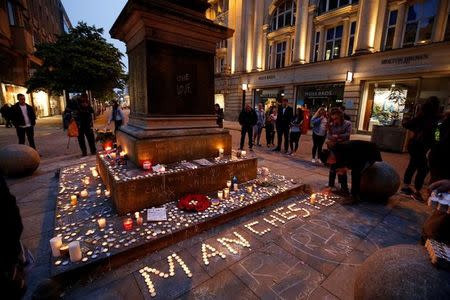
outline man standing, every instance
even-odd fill
[[[25,95],[21,94],[17,95],[18,102],[11,107],[11,117],[16,130],[19,141],[19,144],[25,144],[25,135],[27,136],[28,142],[30,147],[36,149],[34,141],[34,127],[36,123],[36,116],[33,107],[25,103]]]
[[[288,152],[289,140],[288,141],[290,124],[292,120],[293,116],[293,109],[288,106],[288,101],[286,98],[282,98],[282,104],[278,110],[278,114],[276,122],[277,137],[278,141],[277,146],[273,151],[280,151],[283,137],[284,135],[284,150],[286,154]]]
[[[243,150],[243,148],[245,140],[245,136],[248,132],[249,147],[249,151],[253,151],[252,146],[253,148],[252,136],[253,138],[253,127],[257,122],[257,116],[255,112],[248,103],[245,107],[242,111],[239,116],[239,122],[241,126],[241,131],[240,150]]]

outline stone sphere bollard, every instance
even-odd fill
[[[28,146],[20,144],[12,144],[4,147],[0,149],[0,173],[5,176],[18,177],[30,175],[38,168],[40,161],[40,156],[36,150]]]
[[[365,170],[361,177],[361,194],[366,198],[379,200],[381,201],[386,200],[397,192],[401,182],[400,177],[394,168],[385,162],[377,162]]]
[[[397,245],[378,250],[367,259],[359,268],[357,272],[354,289],[355,295],[355,299],[420,299],[447,299],[450,294],[450,272],[444,270],[440,270],[433,266],[427,252],[423,246],[417,245]]]

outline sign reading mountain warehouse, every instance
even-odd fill
[[[401,57],[397,57],[385,59],[381,60],[381,64],[393,64],[398,65],[414,63],[419,62],[423,60],[427,59],[430,57],[426,54],[421,54],[419,55],[407,56]]]

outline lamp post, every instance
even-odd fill
[[[242,110],[243,110],[245,106],[246,96],[246,91],[248,88],[248,84],[246,83],[242,83],[242,89],[243,93],[242,100]]]

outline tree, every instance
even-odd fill
[[[37,50],[34,54],[43,61],[42,66],[38,67],[30,79],[27,83],[28,88],[28,92],[32,92],[42,90],[55,94],[61,94],[63,90],[74,92],[82,92],[88,90],[97,95],[107,95],[115,88],[122,88],[126,77],[123,71],[123,64],[121,61],[123,54],[116,48],[102,37],[103,29],[80,22],[76,27],[71,29],[70,32],[60,35],[55,43],[45,43],[37,45]]]

